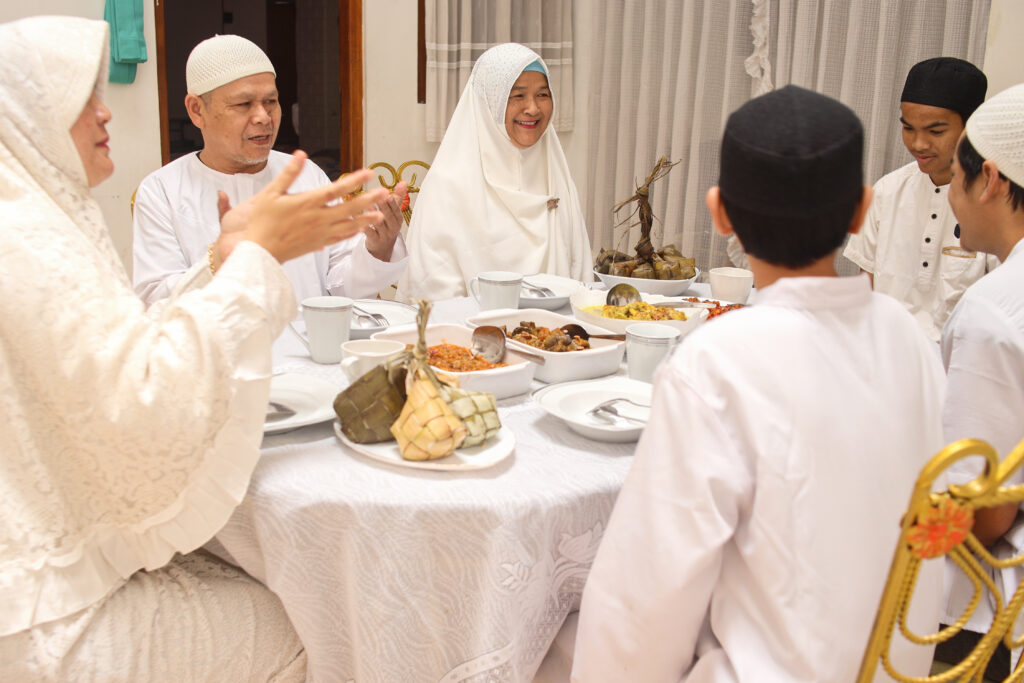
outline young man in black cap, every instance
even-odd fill
[[[985,255],[961,249],[956,221],[947,200],[954,149],[968,117],[984,100],[987,84],[985,75],[968,61],[940,56],[914,65],[908,74],[901,97],[901,123],[904,144],[916,160],[882,177],[874,186],[875,198],[861,232],[850,239],[844,255],[873,276],[873,289],[894,297],[905,305],[933,341],[939,341],[942,326],[965,289],[986,273],[987,263]]]
[[[758,291],[758,304],[717,318],[693,331],[660,367],[654,384],[651,414],[588,579],[582,601],[573,673],[577,681],[852,681],[856,676],[898,535],[898,522],[921,466],[943,445],[941,411],[945,379],[933,346],[899,302],[871,291],[867,276],[839,278],[832,263],[847,234],[859,230],[873,192],[862,184],[863,128],[854,113],[836,100],[790,85],[749,102],[730,116],[723,137],[719,186],[709,189],[707,202],[719,233],[736,235],[747,254]],[[937,627],[942,567],[922,569],[910,628],[924,633]],[[927,675],[931,651],[894,640],[893,655],[901,672]]]

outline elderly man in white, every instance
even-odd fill
[[[205,146],[200,152],[183,156],[147,176],[138,187],[134,209],[133,284],[137,294],[148,303],[167,297],[183,274],[195,263],[211,258],[210,246],[219,235],[219,213],[255,195],[279,174],[291,156],[272,150],[282,118],[274,67],[264,52],[251,41],[236,35],[219,35],[201,42],[191,52],[186,67],[187,92],[185,104],[192,122],[201,130]],[[407,188],[404,182],[381,208],[385,223],[320,251],[289,261],[284,267],[294,287],[298,301],[323,294],[345,295],[354,298],[371,297],[398,279],[407,264],[407,251],[399,233],[403,219],[399,207]],[[326,174],[308,161],[290,191],[299,192],[329,184]]]

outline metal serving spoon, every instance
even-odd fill
[[[471,338],[471,348],[472,352],[487,361],[493,363],[503,362],[506,352],[506,336],[499,327],[489,325],[485,325],[474,328]],[[544,357],[516,349],[516,353],[540,365],[545,365]]]
[[[641,293],[633,286],[625,283],[621,283],[613,286],[608,292],[606,296],[606,304],[614,306],[624,306],[637,301],[642,301]],[[716,308],[715,304],[707,302],[673,301],[661,301],[651,305],[660,307],[673,308]]]
[[[582,326],[574,323],[570,323],[564,325],[560,328],[572,337],[577,336],[585,340],[589,340],[590,338],[605,339],[620,341],[625,341],[625,334],[591,334]]]

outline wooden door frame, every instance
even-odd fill
[[[338,0],[339,19],[340,113],[340,167],[343,172],[360,168],[363,164],[363,105],[364,91],[363,68],[363,0]],[[162,164],[170,162],[168,109],[167,104],[166,33],[164,17],[164,1],[153,0],[157,58],[158,98]],[[345,33],[340,32],[344,20]]]

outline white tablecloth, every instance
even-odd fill
[[[243,503],[216,538],[234,561],[278,594],[307,650],[311,677],[317,681],[400,682],[437,681],[530,681],[568,613],[578,608],[584,582],[621,483],[629,467],[634,444],[607,444],[580,437],[535,405],[528,394],[499,401],[499,415],[516,436],[515,454],[493,468],[463,473],[418,471],[373,461],[342,446],[327,423],[264,438],[262,457]],[[286,333],[275,347],[275,369],[317,375],[337,382],[340,389],[347,383],[338,367],[312,364],[303,348]],[[473,300],[459,299],[435,305],[432,322],[460,322],[478,310]]]

